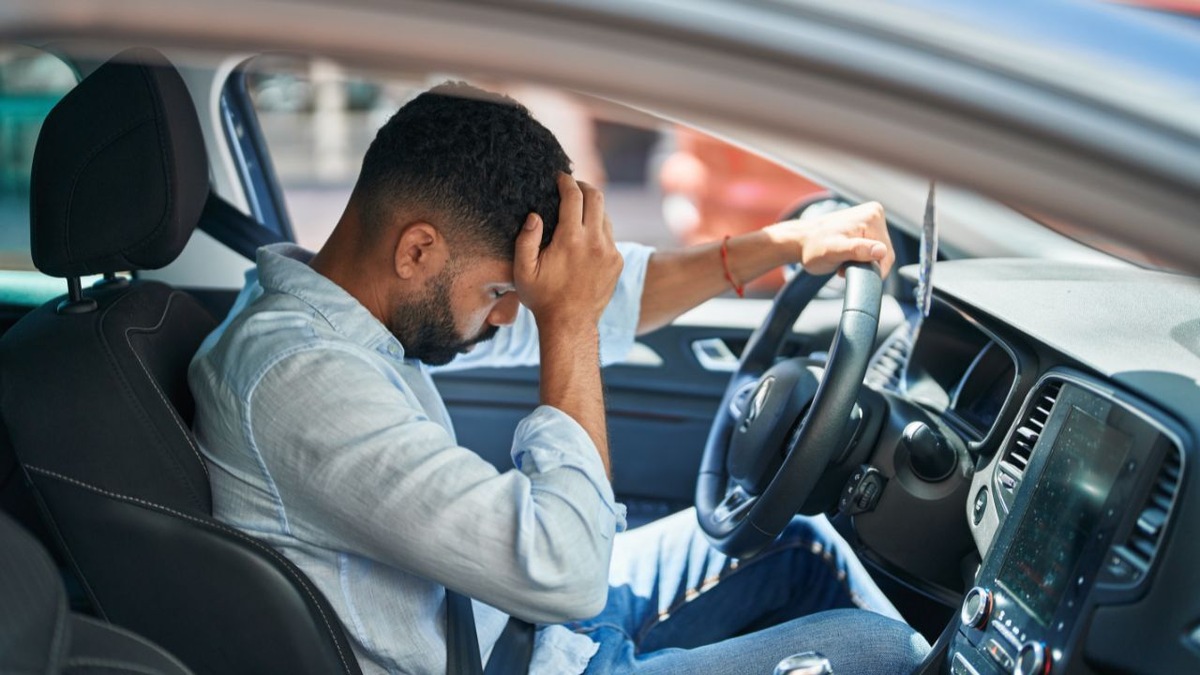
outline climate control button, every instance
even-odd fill
[[[960,614],[963,625],[972,628],[983,629],[986,625],[993,606],[993,600],[991,592],[984,588],[976,586],[972,588],[967,594],[964,599]]]
[[[1046,644],[1035,640],[1023,643],[1018,653],[1014,675],[1049,675],[1051,668],[1051,660]]]

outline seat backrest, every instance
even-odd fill
[[[0,673],[57,673],[62,668],[69,638],[65,633],[69,630],[66,596],[56,567],[36,541],[4,513],[0,513],[0,607],[6,608],[0,614]]]
[[[139,636],[68,612],[64,590],[56,566],[35,539],[4,514],[0,512],[0,604],[5,610],[0,616],[0,673],[44,673],[48,675],[104,671],[112,675],[190,675],[189,671],[170,654]]]
[[[35,152],[31,193],[33,258],[43,272],[68,278],[70,294],[30,313],[0,338],[0,413],[12,447],[52,533],[99,614],[164,646],[197,673],[359,673],[349,642],[331,607],[299,570],[275,550],[213,519],[205,462],[189,430],[193,406],[186,380],[187,365],[202,340],[216,321],[188,294],[155,281],[119,280],[81,291],[78,276],[161,267],[177,257],[196,225],[209,194],[207,161],[197,115],[181,77],[157,51],[129,50],[99,68],[62,99],[46,119]]]

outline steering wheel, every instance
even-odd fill
[[[799,273],[780,290],[764,323],[753,333],[730,380],[708,436],[698,476],[695,503],[701,529],[716,548],[731,557],[748,557],[774,540],[804,504],[828,466],[846,442],[845,431],[865,375],[877,331],[882,293],[881,273],[877,264],[850,263],[843,267],[847,284],[840,321],[823,374],[814,371],[805,359],[795,358],[775,363],[777,354],[798,316],[831,277]]]

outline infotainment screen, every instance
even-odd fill
[[[1098,521],[1107,498],[1131,448],[1132,438],[1073,405],[1052,446],[1044,469],[996,578],[1043,627],[1051,620],[1073,575],[1077,563]]]

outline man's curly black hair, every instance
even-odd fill
[[[408,217],[432,223],[459,250],[511,260],[517,236],[530,211],[538,213],[544,222],[542,246],[549,242],[557,222],[560,201],[556,183],[559,172],[571,173],[570,161],[553,134],[533,118],[529,111],[511,98],[487,92],[461,82],[441,84],[404,104],[379,131],[366,153],[354,193],[361,208],[362,220],[369,230],[379,232],[388,224],[395,209],[403,209]]]

